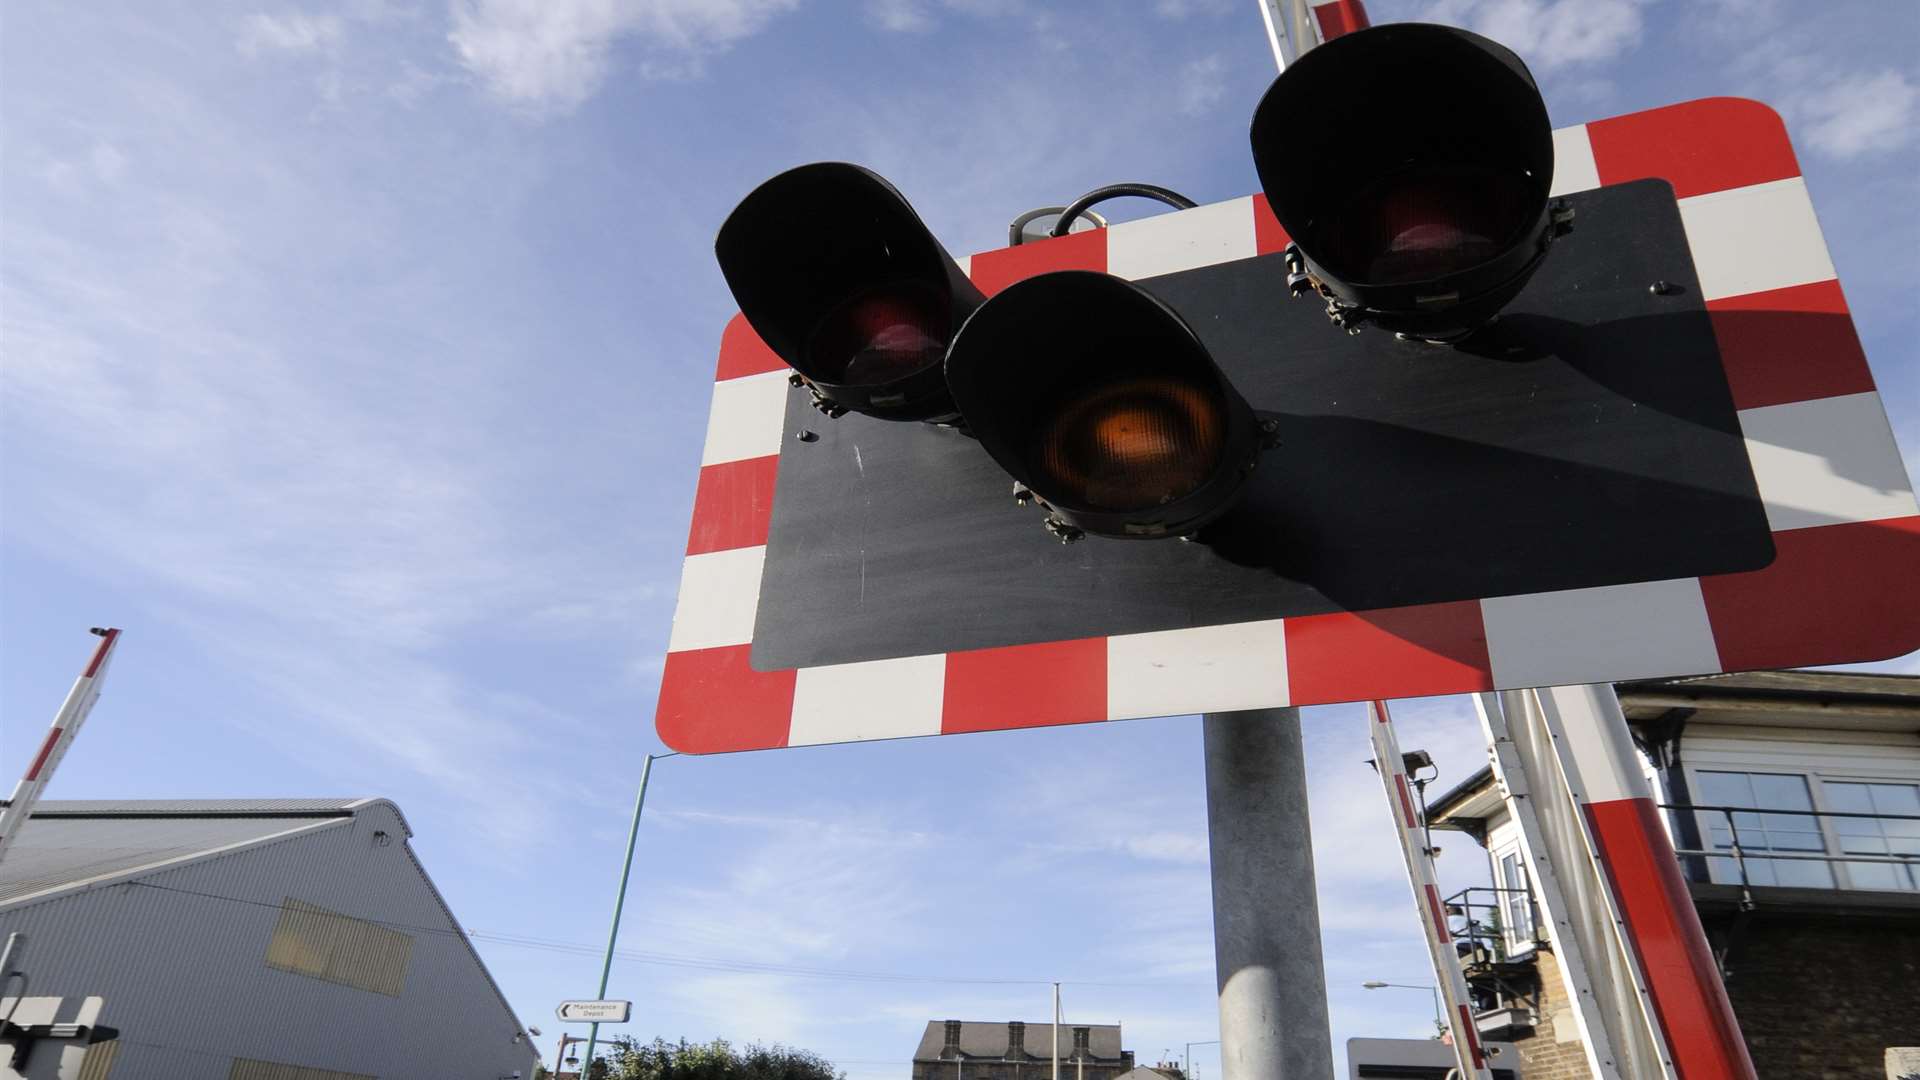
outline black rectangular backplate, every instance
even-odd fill
[[[752,650],[753,667],[770,670],[1352,610],[1364,610],[1752,570],[1773,560],[1772,542],[1671,187],[1653,179],[1575,194],[1575,231],[1557,242],[1532,282],[1471,349],[1405,342],[1375,328],[1350,337],[1330,325],[1317,299],[1288,299],[1282,257],[1273,254],[1140,281],[1184,315],[1255,410],[1278,417],[1280,446],[1263,454],[1242,504],[1201,543],[1090,538],[1064,546],[1042,529],[1042,510],[1014,505],[1011,481],[971,438],[950,430],[852,415],[829,421],[791,393]]]

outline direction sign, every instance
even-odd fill
[[[623,1000],[562,1001],[555,1011],[558,1019],[568,1022],[624,1023],[630,1020],[631,1002]]]
[[[1382,380],[1367,401],[1317,399],[1313,357],[1288,357],[1305,400],[1260,469],[1280,468],[1290,497],[1315,510],[1258,556],[1237,561],[1175,543],[1090,540],[1061,549],[999,492],[989,512],[966,501],[997,472],[968,473],[965,437],[928,427],[817,417],[787,385],[785,367],[737,318],[724,335],[685,568],[656,719],[664,742],[697,753],[1226,710],[1879,659],[1920,647],[1920,514],[1779,117],[1759,102],[1712,98],[1555,131],[1555,192],[1577,202],[1576,240],[1618,247],[1616,262],[1581,265],[1625,305],[1609,312],[1508,308],[1543,333],[1569,315],[1569,345],[1528,368],[1436,349],[1410,361],[1383,335],[1353,354]],[[1238,281],[1254,280],[1287,242],[1260,196],[974,256],[964,268],[985,294],[1050,269],[1103,269],[1174,302],[1203,338],[1242,332],[1248,319],[1318,317],[1304,302],[1203,309],[1224,291],[1207,276],[1235,265]],[[1431,415],[1464,402],[1479,402],[1480,419],[1451,433]],[[1666,228],[1692,259],[1655,261]],[[1570,270],[1557,251],[1530,290]],[[1520,389],[1559,411],[1532,413],[1510,398]],[[1314,529],[1337,519],[1339,543],[1316,542]],[[1635,278],[1663,265],[1664,291]],[[1456,383],[1477,377],[1485,391],[1462,395]],[[1554,463],[1528,486],[1530,460]],[[1015,548],[1003,528],[1036,542]]]

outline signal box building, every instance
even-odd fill
[[[360,1080],[441,1077],[481,1080],[532,1076],[537,1051],[412,850],[407,822],[392,801],[364,798],[303,800],[52,801],[39,803],[0,863],[0,936],[18,931],[27,939],[16,967],[28,973],[30,994],[104,998],[100,1021],[118,1030],[119,1038],[89,1047],[84,1075],[90,1080],[197,1077],[237,1080]]]
[[[929,1022],[913,1057],[911,1080],[1047,1080],[1052,1072],[1051,1022],[981,1022],[948,1020]],[[1059,1026],[1059,1054],[1062,1080],[1114,1080],[1135,1068],[1133,1051],[1122,1049],[1121,1025],[1063,1025]]]
[[[1616,690],[1661,800],[1666,826],[1760,1077],[1883,1080],[1890,1049],[1920,1044],[1920,723],[1920,677],[1869,674],[1775,671],[1619,683]],[[1590,1076],[1548,919],[1542,917],[1517,823],[1510,818],[1490,769],[1484,769],[1427,807],[1429,825],[1468,833],[1486,849],[1493,885],[1450,896],[1447,909],[1466,964],[1483,1038],[1512,1041],[1526,1077],[1573,1080]]]

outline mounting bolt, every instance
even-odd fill
[[[1657,280],[1649,286],[1649,291],[1652,295],[1663,296],[1676,295],[1684,290],[1681,286],[1664,280]]]
[[[796,439],[801,442],[805,443],[809,443],[817,441],[819,437],[814,431],[803,429],[796,434]]]
[[[1016,481],[1013,487],[1013,498],[1016,506],[1025,507],[1032,502],[1034,497],[1032,491]]]
[[[1063,544],[1070,544],[1083,539],[1085,534],[1083,530],[1056,517],[1049,516],[1044,523],[1045,528]]]
[[[787,381],[792,388],[799,388],[806,385],[806,381],[802,375],[798,371],[790,373]]]
[[[1549,238],[1567,235],[1572,231],[1575,214],[1573,206],[1565,200],[1557,200],[1549,207],[1550,221]]]

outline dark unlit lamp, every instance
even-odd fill
[[[1178,312],[1132,283],[1097,271],[1060,271],[1025,279],[997,293],[963,326],[946,359],[947,382],[966,427],[997,462],[1050,512],[1046,526],[1064,541],[1086,534],[1130,538],[1185,537],[1226,512],[1238,498],[1261,447],[1260,427],[1251,408],[1216,365],[1209,351]]]
[[[947,348],[958,326],[985,300],[899,192],[878,174],[851,164],[828,162],[802,166],[772,177],[748,194],[725,220],[716,239],[716,259],[745,318],[764,343],[796,372],[824,413],[834,417],[851,411],[891,420],[952,420],[953,409],[941,371]]]
[[[1547,112],[1531,73],[1515,53],[1490,40],[1457,28],[1408,23],[1383,25],[1340,37],[1304,55],[1275,80],[1255,111],[1250,134],[1254,163],[1270,206],[1290,239],[1291,287],[1296,295],[1313,292],[1325,299],[1333,322],[1353,333],[1370,324],[1418,338],[1453,341],[1490,320],[1532,277],[1552,240],[1570,227],[1570,210],[1548,204],[1555,157]]]

